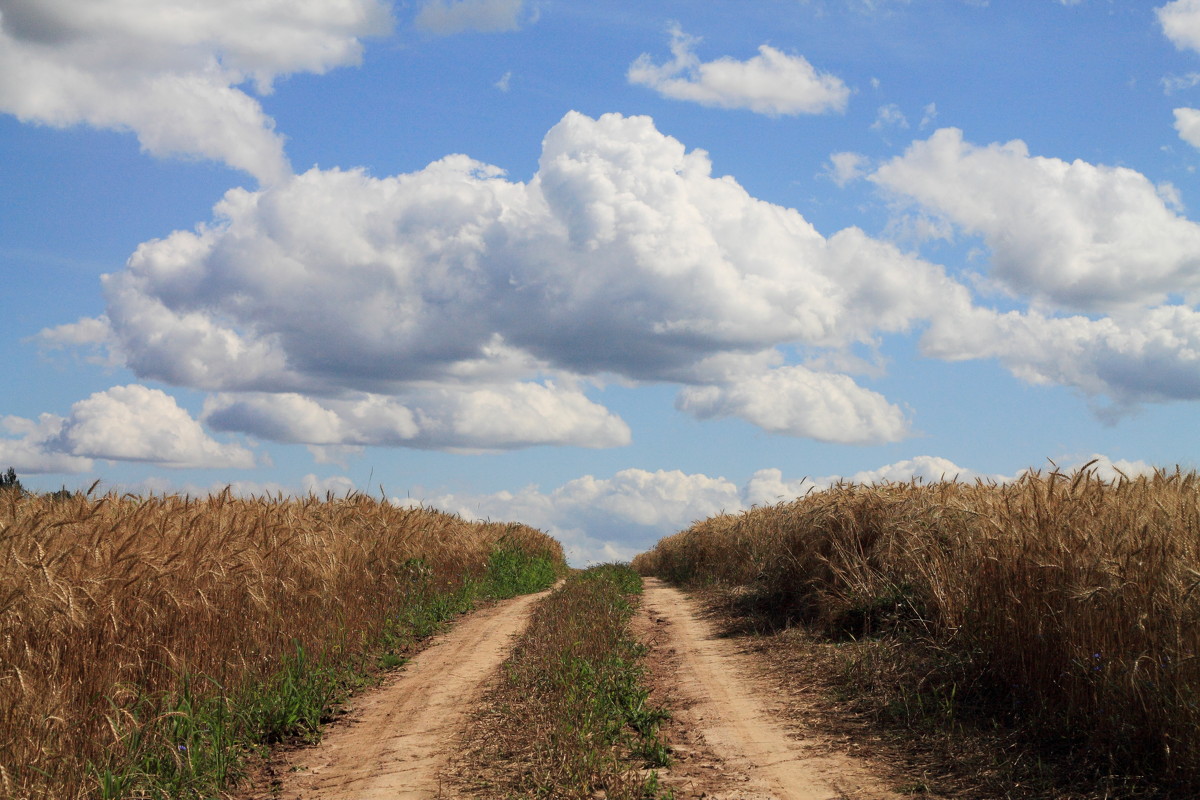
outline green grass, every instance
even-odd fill
[[[558,577],[559,571],[554,562],[543,555],[532,555],[514,545],[504,544],[492,553],[482,589],[483,595],[495,599],[502,599],[536,592],[550,587]]]

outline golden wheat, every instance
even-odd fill
[[[665,539],[633,563],[641,572],[693,583],[755,584],[782,613],[833,634],[860,636],[898,625],[971,666],[977,688],[1005,696],[1030,725],[1076,741],[1116,769],[1129,769],[1174,786],[1200,788],[1200,476],[1179,471],[1107,482],[1086,469],[1071,473],[1030,474],[1013,483],[841,485],[790,503],[712,518]]]
[[[179,693],[182,676],[204,676],[229,690],[269,678],[299,645],[308,652],[353,655],[375,636],[414,589],[414,575],[425,585],[451,585],[479,572],[501,542],[563,562],[559,543],[525,526],[472,523],[433,510],[400,508],[358,494],[341,499],[234,498],[227,492],[209,498],[109,496],[62,499],[0,491],[0,786],[4,798],[85,798],[96,788],[91,773],[110,762],[145,720],[137,699]]]

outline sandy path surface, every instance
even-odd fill
[[[457,735],[489,675],[500,665],[509,652],[513,637],[525,627],[533,605],[545,593],[514,598],[466,616],[378,690],[361,696],[347,723],[331,729],[319,746],[290,752],[282,769],[282,788],[274,797],[284,800],[400,800],[404,798],[434,798],[444,796],[439,777]]]
[[[694,601],[658,580],[647,577],[642,601],[644,634],[659,653],[656,678],[670,687],[675,737],[676,763],[663,775],[669,785],[675,786],[679,797],[742,800],[878,800],[903,797],[892,792],[860,761],[832,751],[827,742],[793,737],[775,714],[769,688],[759,685],[744,655],[732,639],[719,638]]]

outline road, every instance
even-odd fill
[[[346,724],[332,726],[319,746],[293,751],[276,773],[282,776],[282,790],[273,796],[282,800],[409,800],[456,796],[442,790],[441,772],[486,681],[509,654],[513,637],[525,628],[531,609],[544,593],[506,600],[463,617],[450,630],[419,654],[377,691],[362,695]]]
[[[839,753],[825,741],[800,738],[790,734],[772,701],[772,688],[760,682],[751,666],[752,655],[742,652],[734,639],[720,637],[695,600],[658,580],[647,577],[642,603],[642,634],[655,652],[655,680],[668,683],[672,700],[672,732],[677,753],[676,763],[663,775],[665,784],[676,788],[677,798],[706,798],[713,800],[899,800],[865,763]]]
[[[756,677],[751,654],[742,652],[735,640],[720,637],[695,600],[656,579],[647,578],[635,632],[651,646],[651,672],[658,685],[667,687],[673,716],[666,733],[676,755],[671,767],[661,772],[663,784],[673,788],[679,800],[899,800],[866,764],[839,753],[827,741],[799,738],[790,732],[769,687]],[[524,629],[532,608],[544,594],[511,599],[466,616],[378,690],[360,696],[347,722],[332,726],[320,745],[284,753],[274,771],[283,783],[270,797],[282,800],[391,800],[462,797],[462,791],[444,782],[447,767],[487,683],[509,653],[515,636]]]

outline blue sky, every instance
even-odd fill
[[[0,0],[0,336],[0,368],[9,378],[0,413],[0,470],[12,464],[28,487],[204,492],[229,484],[242,493],[364,490],[477,517],[524,520],[559,535],[577,563],[627,557],[699,517],[794,497],[829,481],[1010,477],[1029,467],[1080,465],[1094,456],[1125,473],[1195,463],[1200,390],[1200,0],[1160,3],[916,0],[787,0],[641,3],[508,0],[265,0],[252,6],[230,0]]]

